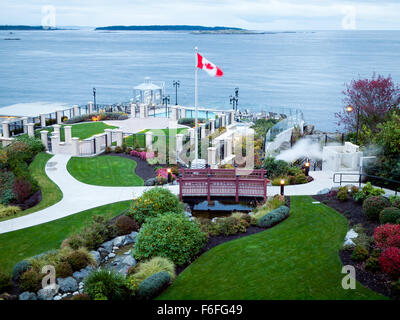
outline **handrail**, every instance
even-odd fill
[[[346,181],[342,179],[343,175],[348,176],[359,176],[358,183],[360,188],[362,181],[362,177],[372,178],[375,179],[392,183],[397,184],[400,186],[400,181],[395,180],[381,177],[377,176],[359,173],[350,173],[343,172],[339,173],[334,173],[333,178],[333,183],[340,183],[340,187],[343,183],[350,183],[355,181]],[[341,181],[337,182],[335,178],[338,174],[340,176],[340,180]],[[399,190],[395,190],[388,188],[387,189],[394,191],[396,196]],[[379,188],[383,189],[383,186]]]

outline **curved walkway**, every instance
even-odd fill
[[[128,200],[139,197],[143,192],[152,187],[104,187],[85,184],[72,177],[67,170],[66,166],[71,156],[67,155],[54,155],[46,165],[46,173],[50,179],[56,183],[60,188],[63,194],[63,199],[59,202],[52,206],[28,215],[0,222],[0,234],[22,229],[52,221],[89,209],[100,206],[116,202]],[[179,188],[176,184],[175,186],[164,186],[176,194],[178,194]]]
[[[80,212],[93,208],[112,203],[121,201],[130,200],[138,197],[145,191],[153,187],[111,187],[95,186],[82,183],[71,176],[66,167],[71,156],[59,154],[52,157],[46,165],[46,173],[50,179],[58,185],[63,194],[63,199],[59,202],[52,206],[34,213],[16,218],[0,222],[0,234],[26,228],[55,220]],[[315,171],[309,173],[315,180],[309,183],[301,185],[285,186],[285,195],[289,196],[296,195],[314,195],[323,189],[330,188],[338,185],[333,183],[333,172],[323,171]],[[272,196],[280,193],[280,186],[267,186],[267,195]],[[179,194],[179,185],[172,186],[163,186],[175,194]],[[384,190],[389,194],[394,192]]]

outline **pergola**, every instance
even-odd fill
[[[155,84],[151,81],[150,77],[146,77],[144,82],[138,86],[134,87],[135,101],[135,102],[139,103],[143,103],[147,105],[157,105],[162,104],[163,88]]]

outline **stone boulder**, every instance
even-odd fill
[[[99,252],[97,251],[90,251],[90,255],[91,253],[92,255],[95,260],[98,266],[101,262],[101,256]]]
[[[60,291],[64,293],[68,292],[72,292],[77,290],[78,289],[78,285],[77,280],[76,280],[72,277],[68,277],[66,278],[58,278],[57,281]]]
[[[136,238],[138,234],[138,232],[134,231],[132,232],[128,235],[126,236],[134,242],[136,242]]]
[[[130,268],[136,265],[136,260],[130,255],[128,255],[119,260],[119,261],[116,265],[111,268],[115,270],[115,271],[121,274],[126,275],[129,269]]]
[[[38,291],[37,296],[38,299],[41,300],[52,300],[55,295],[57,294],[58,290],[53,287],[48,286],[48,287],[42,289]]]
[[[316,194],[320,195],[327,194],[331,191],[329,188],[324,188],[326,189],[323,189],[317,192],[319,193]]]
[[[89,271],[85,269],[81,269],[80,271],[77,271],[73,273],[73,277],[79,282],[83,281],[84,279],[88,277],[90,273]]]
[[[184,215],[190,218],[191,216],[192,218],[192,213],[188,211],[184,211]]]
[[[106,258],[104,257],[107,257],[109,253],[106,249],[103,248],[99,248],[97,252],[99,253],[101,261],[102,260]]]
[[[19,300],[37,300],[37,297],[35,293],[29,292],[23,292],[23,293],[19,295]]]
[[[147,179],[144,183],[144,186],[153,186],[157,184],[158,182],[157,178],[149,178],[151,179]]]
[[[124,241],[126,237],[127,236],[118,236],[120,237],[116,237],[113,241],[113,246],[120,247],[122,246]]]
[[[102,244],[100,247],[105,249],[108,253],[111,253],[112,251],[113,244],[113,240],[109,240],[111,241],[108,241]]]

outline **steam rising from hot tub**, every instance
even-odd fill
[[[292,162],[298,159],[303,158],[307,158],[315,160],[322,160],[322,149],[320,143],[315,142],[310,139],[302,139],[294,144],[292,148],[281,152],[275,159],[282,160],[288,162]]]

